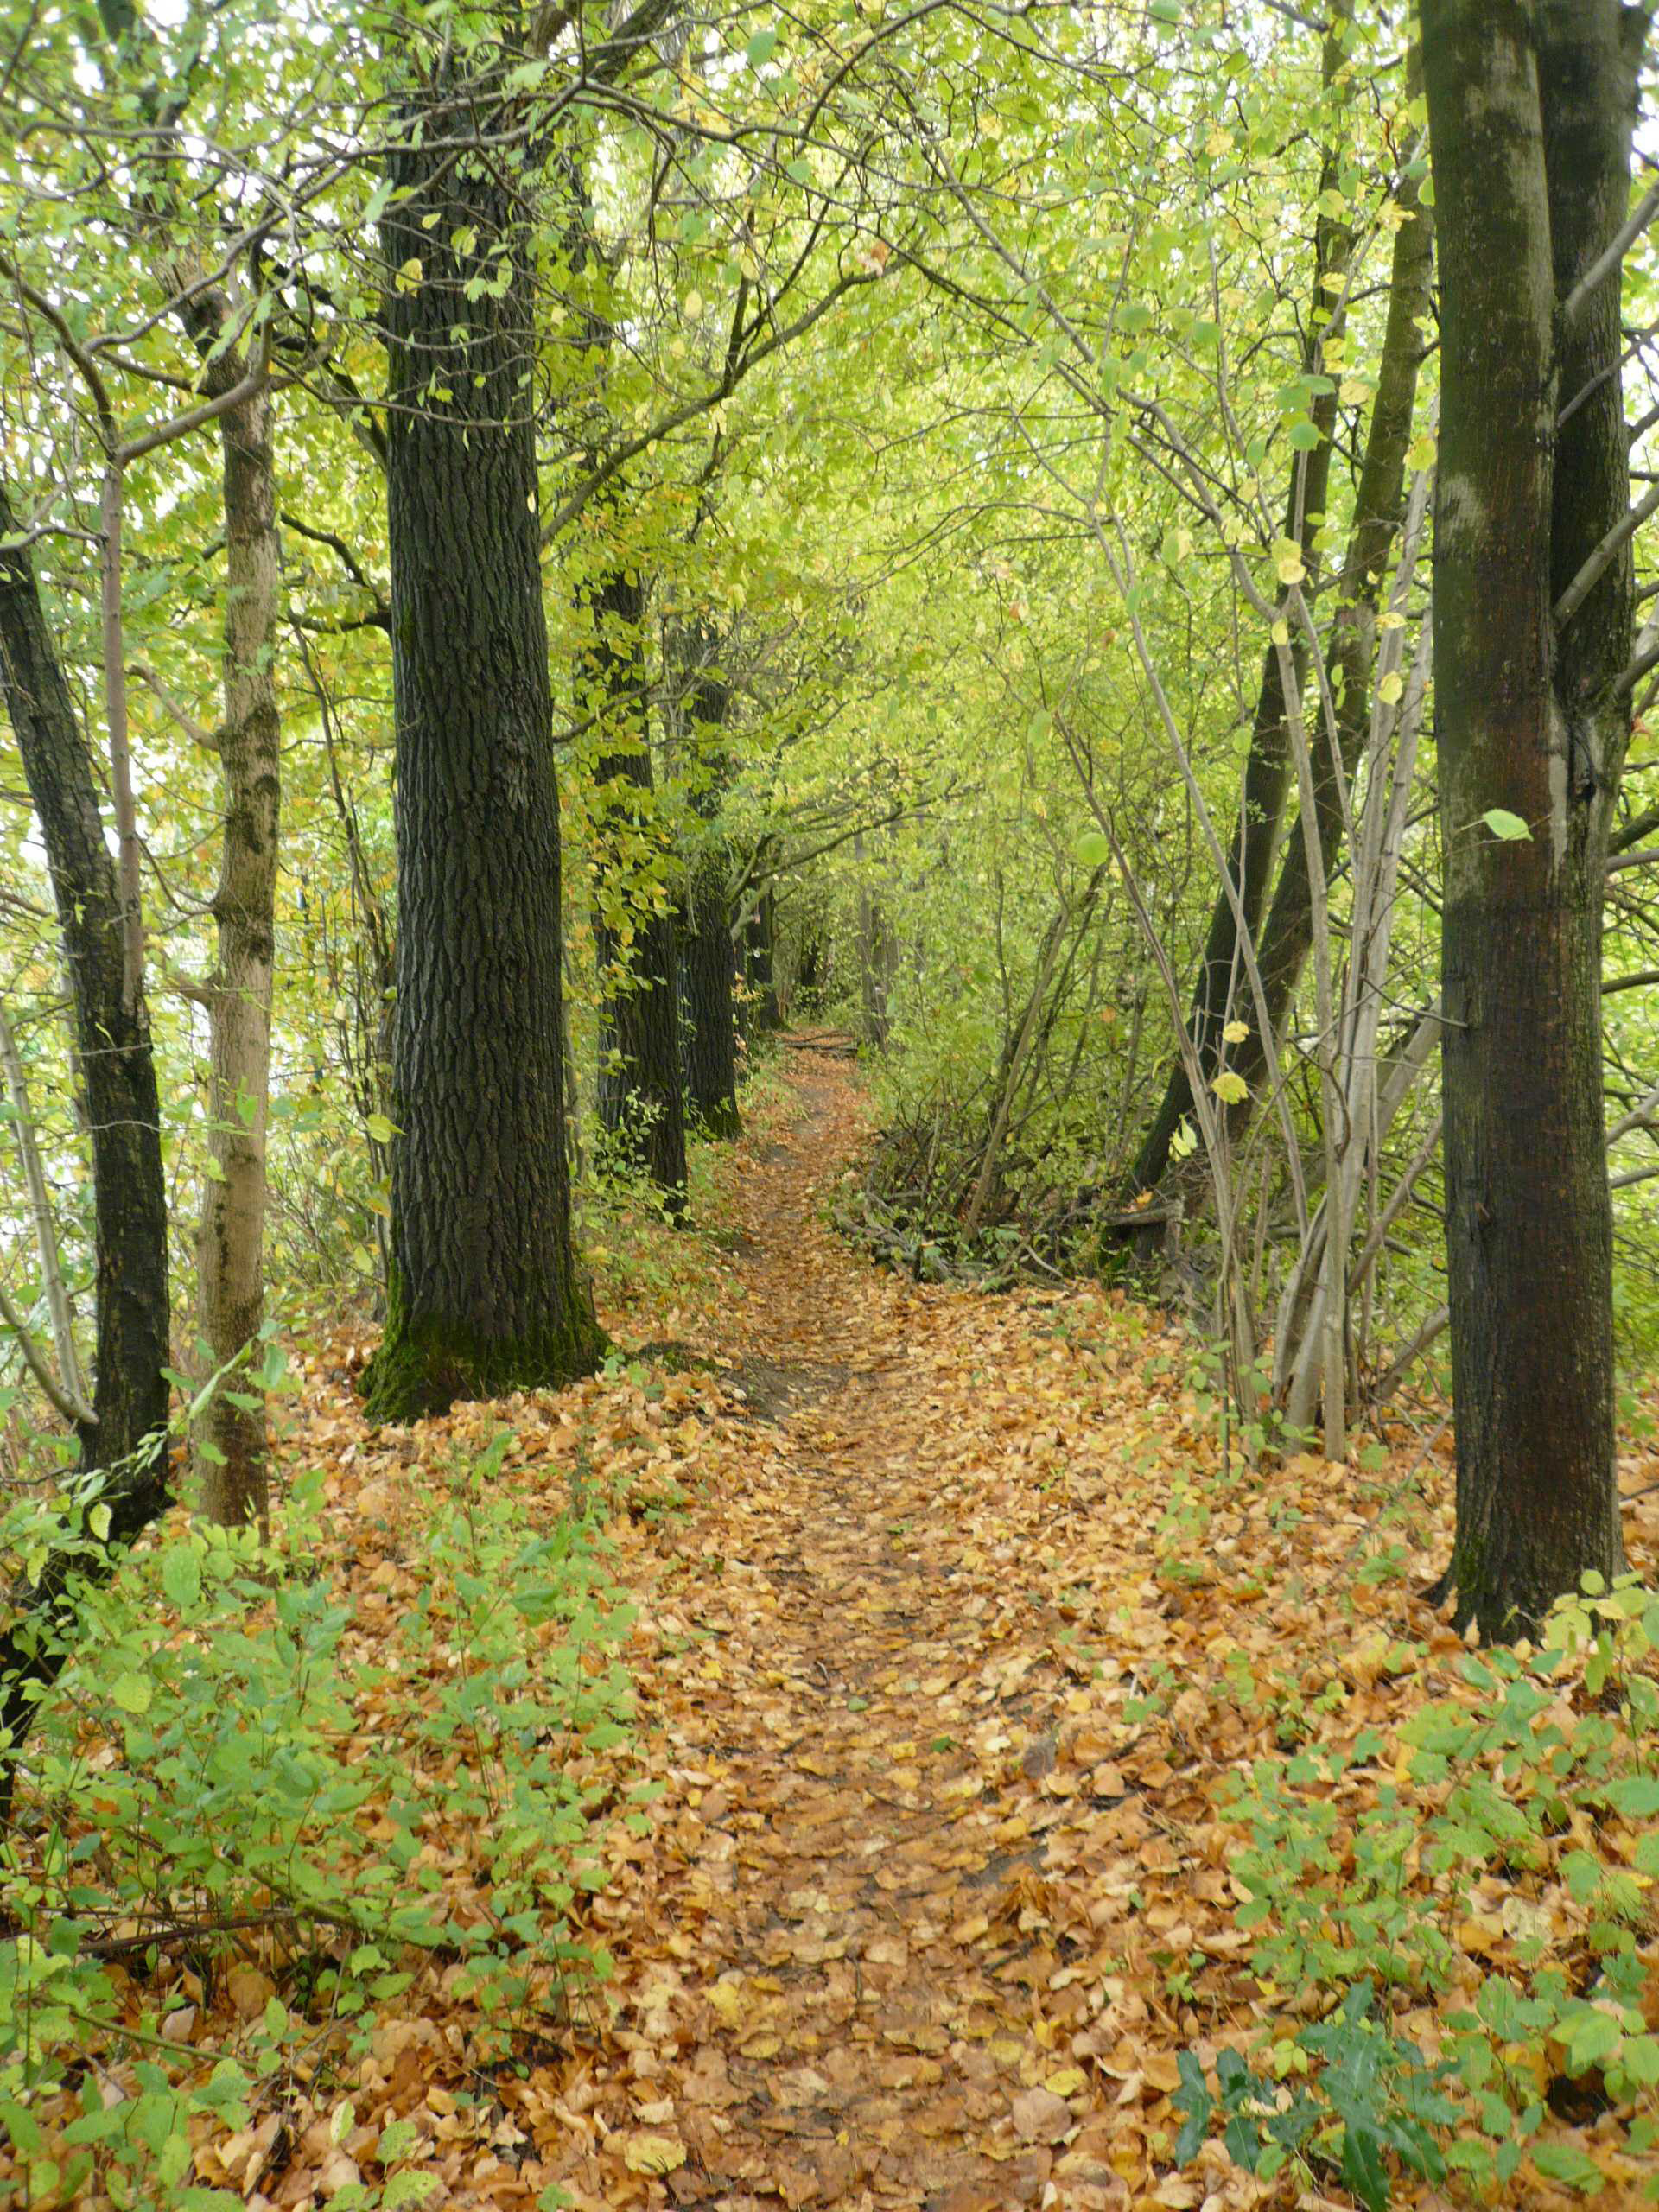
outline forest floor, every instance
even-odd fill
[[[306,2203],[326,2160],[362,2159],[391,2113],[415,2119],[442,2188],[429,2203],[531,2205],[555,2182],[578,2208],[898,2207],[942,2212],[1351,2203],[1339,2188],[1259,2184],[1211,2144],[1189,2170],[1173,2164],[1178,2052],[1246,2044],[1298,2000],[1253,1976],[1230,1866],[1241,1841],[1216,1799],[1228,1771],[1298,1737],[1343,1745],[1457,1688],[1463,1645],[1414,1595],[1444,1557],[1444,1467],[1393,1445],[1345,1469],[1304,1454],[1263,1478],[1220,1468],[1215,1422],[1191,1387],[1190,1349],[1156,1317],[1089,1286],[987,1296],[875,1271],[840,1242],[828,1212],[867,1128],[855,1075],[844,1062],[796,1052],[770,1108],[719,1166],[714,1229],[656,1241],[662,1275],[607,1318],[620,1340],[645,1346],[626,1369],[580,1387],[374,1437],[362,1429],[343,1376],[315,1363],[285,1450],[296,1465],[328,1465],[329,1516],[390,1605],[399,1603],[400,1524],[420,1510],[423,1476],[507,1421],[518,1436],[505,1478],[560,1503],[574,1465],[620,1482],[613,1569],[639,1608],[626,1656],[638,1684],[639,1734],[618,1767],[659,1788],[647,1833],[613,1832],[610,1883],[587,1910],[615,1969],[518,2073],[468,2068],[468,2023],[435,1980],[410,1993],[356,2084],[353,2135],[302,2096],[285,2123],[280,2163],[251,2139],[198,2160],[203,2178],[252,2188],[254,2204]],[[1478,1962],[1502,1960],[1511,1942],[1497,1888],[1461,1937]],[[1540,2179],[1511,2202],[1572,2202]],[[1433,2049],[1438,2022],[1427,2003],[1410,2024]],[[1443,2202],[1416,2183],[1395,2202]]]

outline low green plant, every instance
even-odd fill
[[[130,2208],[233,2206],[240,2196],[190,2184],[195,2137],[238,2128],[290,2073],[316,2082],[367,2054],[377,2018],[432,1963],[446,1967],[449,1996],[472,2006],[480,2060],[510,2055],[516,2036],[566,2012],[573,1986],[604,1976],[609,1961],[579,1939],[580,1899],[601,1882],[601,1823],[645,1819],[594,1758],[626,1742],[631,1694],[618,1654],[629,1617],[608,1582],[598,1525],[574,1513],[538,1531],[502,1478],[505,1433],[472,1465],[456,1466],[407,1564],[410,1596],[367,1664],[361,1596],[321,1550],[320,1477],[296,1483],[277,1548],[262,1550],[251,1533],[191,1529],[126,1562],[109,1586],[84,1594],[68,1665],[41,1712],[18,1794],[23,1820],[0,1855],[11,1923],[0,1951],[0,2120],[38,2205],[72,2196],[96,2161],[111,2202]],[[185,1968],[204,2004],[238,1960],[258,1959],[270,1985],[263,2010],[213,2049],[184,2039]],[[387,2151],[382,2178],[334,2198],[335,2205],[391,2208],[417,2201],[427,2178]]]
[[[1309,2027],[1269,2034],[1250,2058],[1224,2053],[1213,2088],[1193,2052],[1183,2055],[1183,2159],[1217,2129],[1236,2162],[1267,2176],[1290,2158],[1331,2162],[1371,2212],[1389,2202],[1388,2154],[1421,2175],[1457,2170],[1484,2191],[1509,2189],[1527,2155],[1540,2172],[1592,2195],[1605,2184],[1600,2165],[1578,2141],[1540,2138],[1551,2112],[1581,2101],[1616,2120],[1615,2139],[1637,2156],[1659,2151],[1659,2042],[1643,2016],[1649,1891],[1659,1872],[1659,1775],[1653,1758],[1659,1707],[1659,1599],[1628,1575],[1610,1590],[1594,1575],[1553,1611],[1542,1649],[1467,1653],[1459,1662],[1469,1695],[1427,1702],[1389,1740],[1368,1728],[1344,1751],[1308,1750],[1256,1762],[1222,1804],[1243,1845],[1230,1862],[1243,1897],[1236,1918],[1255,1938],[1250,1964],[1267,1988],[1321,2016]],[[1474,1967],[1468,1939],[1478,1885],[1508,1885],[1496,1966]],[[1441,2045],[1433,2065],[1395,2028],[1396,2012],[1427,2002],[1439,2010]]]

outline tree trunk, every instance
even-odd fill
[[[597,703],[607,710],[606,751],[595,764],[595,953],[601,995],[599,1089],[601,1118],[631,1165],[651,1178],[674,1219],[684,1214],[687,1178],[679,1014],[679,950],[673,908],[654,903],[657,887],[644,880],[634,861],[640,848],[660,839],[647,722],[643,646],[645,590],[637,571],[614,569],[592,595],[597,632],[589,656]]]
[[[269,394],[262,393],[220,417],[227,556],[223,724],[219,737],[225,800],[224,845],[214,903],[218,957],[206,989],[210,1019],[209,1158],[198,1246],[199,1324],[216,1370],[256,1339],[264,1319],[264,1237],[267,1193],[266,1156],[280,794],[280,720],[274,664],[282,595]],[[269,1503],[264,1394],[238,1376],[235,1396],[259,1398],[256,1408],[220,1391],[205,1411],[194,1440],[199,1510],[217,1523],[267,1522]],[[213,378],[238,381],[245,365],[234,353],[213,363]]]
[[[573,1253],[563,1100],[560,846],[537,509],[531,245],[523,211],[497,163],[415,148],[391,157],[395,196],[382,222],[389,356],[387,470],[391,585],[398,867],[394,1089],[402,1131],[394,1155],[392,1250],[386,1338],[369,1372],[368,1406],[374,1419],[408,1420],[465,1397],[563,1383],[595,1366],[604,1343]],[[434,138],[452,138],[467,127],[475,86],[435,87],[423,100],[423,118]],[[505,265],[511,278],[501,297],[490,289]]]
[[[1444,859],[1442,948],[1446,1236],[1457,1455],[1456,1615],[1492,1637],[1529,1631],[1587,1569],[1611,1577],[1623,1564],[1614,1462],[1611,1206],[1604,1151],[1599,1003],[1600,936],[1607,831],[1628,732],[1628,702],[1616,685],[1630,651],[1633,592],[1628,546],[1611,562],[1558,639],[1555,601],[1629,504],[1616,275],[1572,321],[1562,302],[1618,228],[1627,207],[1635,80],[1618,0],[1424,0],[1423,48],[1441,246],[1442,420],[1436,513],[1434,630]],[[1484,817],[1498,808],[1526,822],[1525,838],[1495,836]]]
[[[745,926],[743,955],[745,982],[753,995],[747,1021],[748,1033],[758,1036],[777,1032],[783,1024],[776,987],[774,968],[775,928],[775,896],[770,886],[757,899]]]
[[[688,1110],[711,1137],[729,1140],[741,1133],[736,1092],[735,950],[728,890],[731,857],[728,844],[715,829],[730,769],[722,754],[702,763],[706,773],[694,785],[692,809],[710,827],[690,870],[681,949],[681,982],[685,1013],[682,1037]],[[730,686],[711,670],[705,670],[692,695],[690,718],[706,746],[723,730],[730,706]],[[705,651],[712,649],[712,639],[702,640]]]
[[[1219,887],[1193,987],[1188,1027],[1200,1071],[1206,1083],[1222,1065],[1224,1029],[1234,1014],[1240,963],[1240,918],[1252,940],[1264,908],[1290,775],[1289,734],[1280,652],[1270,642],[1264,650],[1237,820],[1228,856],[1233,887]],[[1316,447],[1295,457],[1286,500],[1285,537],[1299,543],[1311,594],[1318,566],[1316,532],[1326,506],[1338,404],[1333,378],[1331,390],[1313,396],[1308,411],[1319,435]],[[1131,1173],[1130,1185],[1136,1192],[1154,1189],[1167,1167],[1173,1137],[1193,1108],[1185,1054],[1178,1055]],[[1314,273],[1303,367],[1310,374],[1319,371],[1322,344],[1342,327],[1317,319],[1334,301],[1324,278],[1344,276],[1351,251],[1351,228],[1322,213],[1316,225]],[[1324,48],[1326,90],[1343,53],[1333,30]],[[1337,187],[1339,169],[1334,150],[1327,150],[1321,174],[1321,191]]]
[[[215,1372],[255,1339],[263,1320],[266,1157],[280,790],[280,720],[274,664],[282,598],[269,392],[261,392],[219,417],[226,554],[223,724],[217,734],[223,778],[226,830],[213,910],[217,928],[216,969],[200,993],[209,1017],[208,1160],[198,1241],[198,1320]],[[199,1417],[192,1439],[199,1509],[208,1520],[232,1525],[267,1522],[266,1420],[261,1391],[242,1375],[235,1395],[262,1398],[253,1408],[221,1391]],[[201,267],[168,251],[168,223],[177,209],[174,183],[152,182],[134,196],[140,237],[147,248],[159,245],[160,277],[188,337],[204,359],[203,391],[216,399],[243,380],[251,364],[244,349],[216,346],[233,330],[233,305],[223,283],[200,288]],[[130,76],[142,113],[182,161],[177,106],[162,113],[152,35],[131,0],[98,0],[104,31]]]
[[[168,1504],[167,1450],[168,1328],[167,1224],[157,1092],[146,1000],[130,987],[124,905],[105,839],[92,761],[43,613],[28,550],[0,549],[0,680],[45,847],[73,999],[77,1047],[92,1152],[95,1220],[96,1336],[93,1420],[79,1429],[83,1466],[104,1472],[99,1500],[110,1510],[102,1556],[105,1567]],[[32,1586],[13,1595],[23,1616],[0,1643],[0,1724],[14,1748],[27,1732],[35,1710],[29,1685],[52,1681],[64,1662],[61,1648],[35,1647],[73,1574],[96,1573],[99,1563],[85,1555],[50,1560]],[[17,529],[5,488],[0,485],[0,542]]]

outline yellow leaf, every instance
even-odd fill
[[[1059,2069],[1045,2079],[1043,2086],[1052,2094],[1067,2099],[1080,2093],[1086,2086],[1086,2078],[1082,2069],[1075,2066],[1070,2066]]]
[[[751,2006],[740,1981],[720,1981],[709,1991],[709,2004],[727,2027],[735,2028],[749,2012]]]
[[[1378,689],[1379,697],[1384,704],[1393,704],[1401,698],[1403,690],[1403,678],[1398,671],[1392,671],[1382,680]]]
[[[687,2155],[684,2145],[676,2138],[652,2133],[634,2133],[626,2139],[623,2152],[625,2164],[631,2171],[645,2175],[663,2175],[676,2170],[685,2163]]]
[[[1248,1086],[1237,1072],[1224,1069],[1213,1079],[1211,1086],[1215,1096],[1228,1104],[1240,1103],[1249,1097]]]
[[[1225,1041],[1230,1044],[1243,1043],[1250,1034],[1249,1025],[1243,1020],[1236,1019],[1226,1023],[1222,1033]]]

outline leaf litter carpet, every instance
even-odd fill
[[[310,1381],[291,1452],[332,1461],[331,1509],[390,1606],[399,1603],[396,1520],[419,1508],[423,1472],[510,1423],[518,1439],[506,1475],[558,1509],[575,1465],[616,1486],[616,1570],[639,1607],[627,1656],[638,1686],[639,1738],[618,1760],[617,1799],[644,1775],[658,1791],[645,1832],[611,1831],[608,1885],[588,1906],[584,1939],[608,1949],[614,1970],[518,2069],[477,2069],[466,2012],[435,1978],[381,2033],[353,2090],[355,2131],[343,2141],[320,2083],[284,2120],[280,2165],[255,2150],[197,2164],[270,2206],[326,2201],[328,2173],[372,2178],[375,2131],[392,2114],[416,2120],[441,2204],[535,2206],[552,2183],[582,2212],[645,2205],[749,2212],[777,2207],[1134,2212],[1349,2202],[1288,2180],[1261,2184],[1211,2144],[1186,2171],[1172,2164],[1178,2051],[1244,2046],[1300,2002],[1253,1977],[1215,1790],[1229,1770],[1268,1751],[1289,1698],[1328,1745],[1396,1725],[1427,1695],[1455,1695],[1462,1643],[1411,1595],[1443,1555],[1445,1474],[1410,1439],[1366,1474],[1310,1458],[1217,1487],[1215,1427],[1190,1389],[1189,1350],[1158,1318],[1086,1286],[992,1297],[880,1273],[848,1250],[828,1216],[866,1126],[855,1078],[841,1061],[795,1053],[789,1090],[721,1163],[720,1232],[664,1239],[666,1283],[607,1301],[617,1340],[644,1346],[625,1374],[372,1437],[344,1389]],[[1500,1964],[1508,1942],[1496,1890],[1469,1945]],[[1437,2020],[1427,2005],[1403,2025],[1433,2048]],[[1569,2202],[1539,2180],[1528,2205]],[[1413,2184],[1396,2201],[1441,2204]]]

